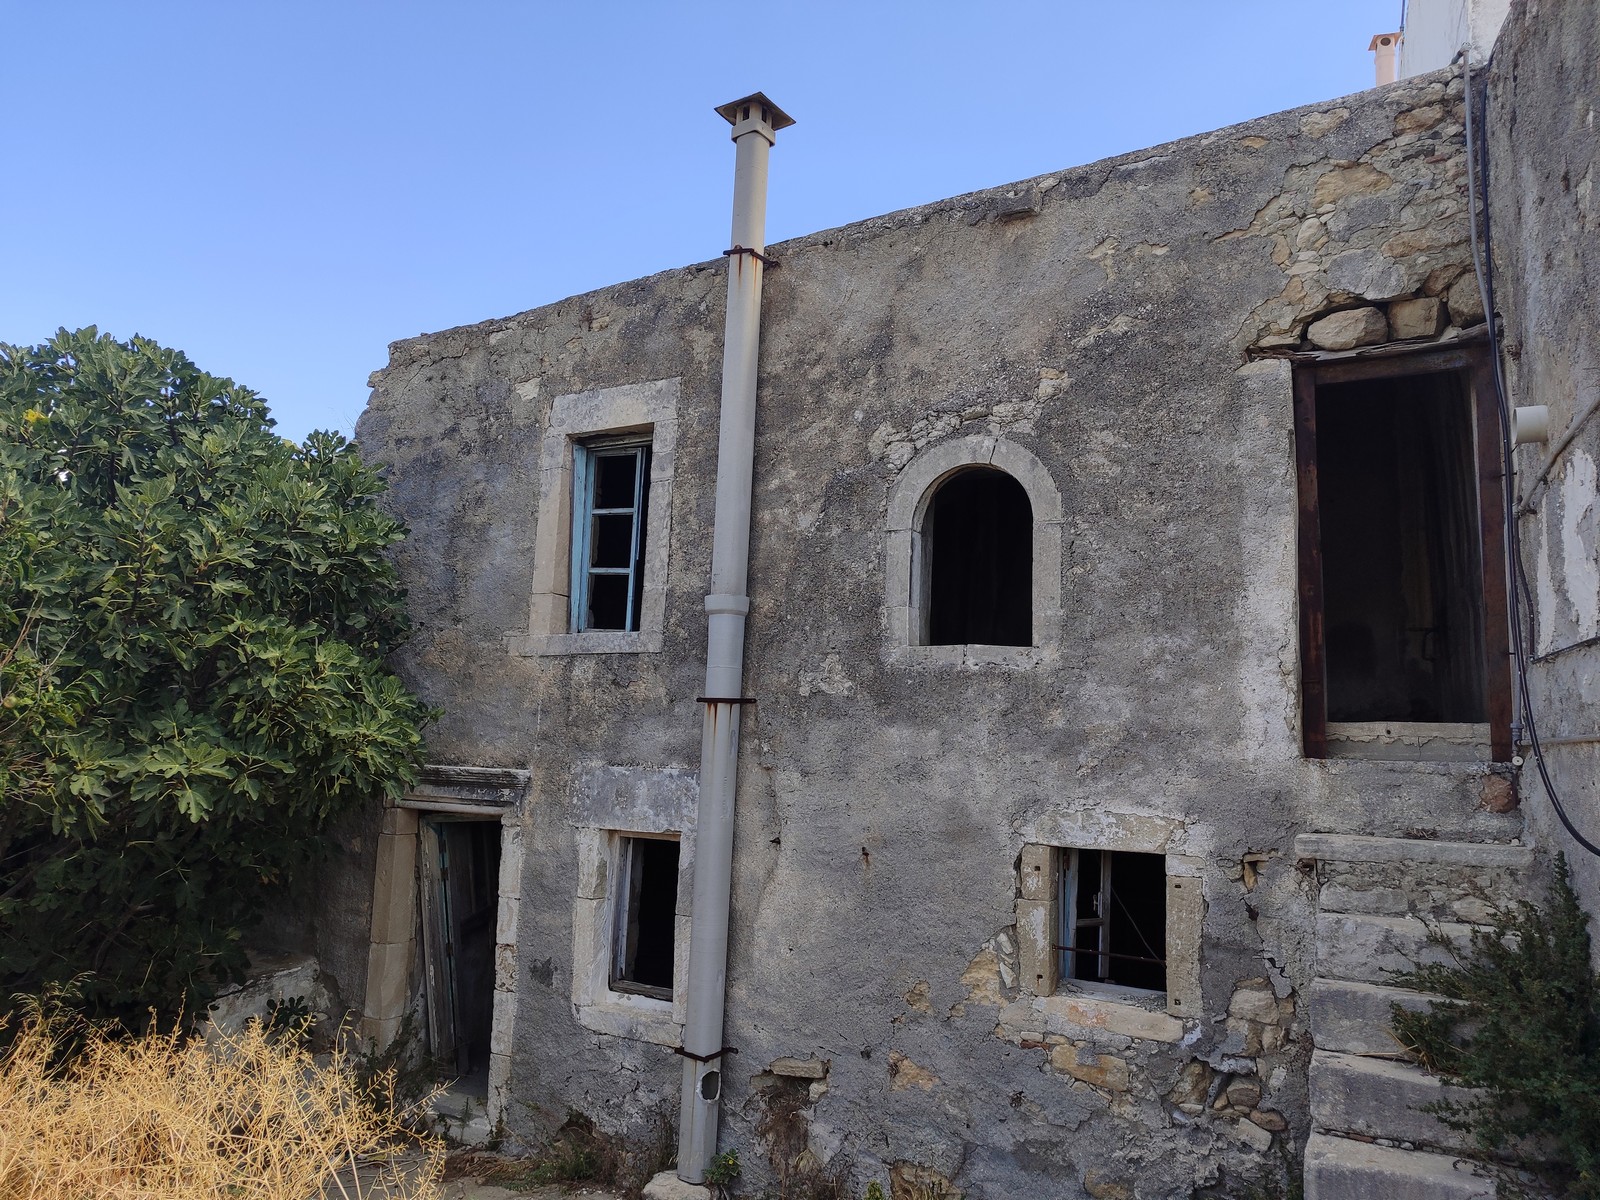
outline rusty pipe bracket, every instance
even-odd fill
[[[753,697],[718,697],[696,696],[696,702],[708,704],[723,703],[739,705],[752,704],[757,704],[757,699]]]
[[[776,269],[780,267],[779,261],[752,248],[736,245],[731,248],[722,252],[722,256],[727,257],[742,254],[751,255],[770,269]]]
[[[681,1046],[673,1047],[674,1054],[684,1057],[701,1064],[709,1063],[724,1055],[737,1055],[739,1052],[737,1048],[730,1046],[726,1046],[721,1049],[704,1056],[696,1054]]]

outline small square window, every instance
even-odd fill
[[[651,444],[635,439],[594,441],[574,446],[574,485],[571,599],[571,632],[640,630],[648,517]]]
[[[1088,849],[1061,849],[1058,873],[1059,899],[1058,977],[1156,992],[1167,990],[1166,933],[1167,884],[1164,855]]]
[[[622,837],[619,842],[613,917],[610,989],[670,1000],[673,994],[676,920],[680,848],[678,840],[658,837]]]

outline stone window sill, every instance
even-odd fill
[[[663,638],[659,630],[641,631],[593,631],[571,634],[508,634],[507,642],[511,655],[527,657],[614,653],[657,653],[662,650]]]
[[[887,663],[892,666],[919,667],[947,667],[965,669],[979,669],[997,667],[1013,669],[1032,669],[1044,665],[1051,656],[1044,648],[1035,646],[1006,646],[972,644],[931,646],[911,645],[891,646],[887,652]]]
[[[1111,985],[1073,984],[1070,988],[1045,997],[1023,997],[1001,1009],[999,1023],[1007,1036],[1019,1040],[1031,1040],[1029,1035],[1050,1033],[1073,1038],[1090,1040],[1107,1035],[1176,1044],[1184,1038],[1185,1022],[1162,1011],[1167,998],[1165,993],[1145,992]]]
[[[683,1023],[675,1018],[673,1001],[625,993],[613,992],[608,989],[596,1003],[576,1006],[575,1013],[580,1023],[593,1032],[666,1046],[676,1046],[681,1043]]]

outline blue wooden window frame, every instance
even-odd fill
[[[573,633],[599,629],[634,633],[639,629],[651,451],[650,440],[635,439],[627,441],[601,441],[574,445],[574,510],[571,564],[570,613]],[[634,458],[634,488],[631,504],[625,507],[596,508],[597,460],[613,457]],[[594,626],[590,610],[591,580],[596,576],[626,576],[627,598],[625,621],[620,630]],[[593,561],[597,548],[596,526],[600,517],[630,516],[632,538],[626,567],[598,567]]]

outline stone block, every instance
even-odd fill
[[[1321,912],[1317,919],[1317,949],[1319,974],[1328,978],[1392,984],[1396,973],[1408,971],[1422,964],[1448,965],[1454,961],[1450,953],[1430,936],[1429,927],[1416,917],[1385,917]],[[1472,926],[1455,923],[1440,923],[1437,929],[1450,945],[1463,952],[1469,948]]]
[[[415,837],[418,832],[420,818],[417,810],[395,807],[384,809],[381,821],[380,834]]]
[[[1208,1095],[1213,1076],[1212,1068],[1202,1060],[1194,1059],[1186,1063],[1173,1087],[1166,1094],[1166,1100],[1182,1108],[1188,1106],[1197,1108],[1203,1105]]]
[[[1131,1071],[1127,1061],[1114,1055],[1098,1054],[1087,1048],[1064,1044],[1052,1049],[1050,1059],[1052,1068],[1097,1088],[1118,1092],[1127,1092],[1131,1082]]]
[[[490,1045],[491,1054],[509,1056],[513,1051],[515,1031],[516,999],[514,992],[496,990],[493,994]]]
[[[414,831],[411,835],[382,833],[378,838],[370,935],[373,943],[405,942],[410,939],[416,919],[416,880],[415,867],[417,840]]]
[[[1392,1006],[1396,1004],[1409,1011],[1424,1011],[1435,997],[1411,990],[1378,984],[1316,979],[1309,988],[1309,1016],[1316,1049],[1363,1055],[1398,1055],[1403,1053],[1392,1032]]]
[[[1305,1200],[1428,1200],[1493,1200],[1497,1193],[1494,1180],[1477,1174],[1472,1163],[1449,1155],[1396,1149],[1314,1133],[1305,1147]]]
[[[1135,1200],[1135,1184],[1129,1180],[1113,1176],[1092,1168],[1085,1173],[1083,1184],[1084,1189],[1092,1200]]]
[[[1240,1119],[1233,1124],[1233,1135],[1242,1143],[1255,1151],[1263,1153],[1271,1149],[1273,1136],[1271,1132],[1247,1120]]]
[[[642,1192],[643,1200],[711,1200],[711,1190],[703,1185],[686,1183],[670,1170],[656,1175],[646,1184]]]
[[[1252,1078],[1239,1078],[1228,1084],[1225,1090],[1226,1103],[1237,1108],[1252,1109],[1261,1101],[1262,1093],[1260,1084]]]
[[[1329,882],[1322,886],[1318,898],[1320,910],[1328,912],[1392,916],[1405,916],[1411,911],[1411,901],[1404,889],[1388,887],[1359,889],[1340,883]]]
[[[605,900],[580,899],[575,902],[573,911],[572,998],[574,1005],[581,1006],[596,1003],[608,993],[611,933],[609,926],[610,910]]]
[[[396,1020],[403,1015],[407,1004],[411,948],[410,942],[373,944],[369,946],[365,1017],[378,1021]]]
[[[1035,1002],[1033,1011],[1043,1014],[1047,1031],[1068,1036],[1092,1036],[1096,1033],[1175,1044],[1183,1037],[1184,1023],[1162,1011],[1156,1011],[1123,1001],[1076,992],[1055,995]]]
[[[1431,863],[1475,867],[1505,867],[1527,871],[1533,864],[1533,851],[1523,846],[1408,838],[1397,838],[1319,833],[1299,834],[1295,840],[1296,858],[1349,862]]]
[[[1314,204],[1319,207],[1341,201],[1354,196],[1374,195],[1389,188],[1393,182],[1392,177],[1368,164],[1358,163],[1350,166],[1331,170],[1318,179],[1314,189],[1313,198]]]
[[[1459,1151],[1471,1150],[1471,1135],[1451,1129],[1432,1114],[1421,1111],[1423,1106],[1442,1100],[1461,1103],[1473,1098],[1473,1091],[1449,1086],[1420,1068],[1387,1060],[1318,1050],[1313,1055],[1309,1085],[1312,1121],[1315,1129],[1409,1142],[1419,1145]]]
[[[1328,263],[1325,274],[1331,291],[1353,294],[1366,299],[1379,301],[1388,300],[1409,290],[1406,272],[1394,258],[1375,249],[1353,249],[1337,255]]]
[[[584,899],[603,900],[607,894],[611,849],[611,835],[605,831],[597,828],[579,828],[576,832],[576,854],[578,866],[577,896]]]
[[[1447,313],[1438,298],[1423,297],[1414,299],[1395,301],[1389,305],[1388,314],[1391,336],[1395,340],[1436,337],[1445,327]]]
[[[828,1062],[814,1058],[802,1060],[790,1057],[782,1057],[773,1061],[768,1068],[769,1072],[775,1075],[813,1080],[820,1080],[826,1077],[828,1070]]]
[[[1246,980],[1238,986],[1231,997],[1228,1012],[1230,1016],[1264,1023],[1276,1023],[1279,1017],[1277,998],[1268,982],[1263,980]]]
[[[1182,856],[1168,854],[1167,859],[1167,926],[1166,930],[1167,984],[1167,1012],[1178,1018],[1199,1017],[1203,1010],[1200,973],[1202,936],[1205,912],[1204,885],[1202,877],[1183,873],[1189,868]]]
[[[1018,900],[1016,906],[1016,924],[1019,947],[1019,966],[1023,990],[1036,995],[1051,995],[1057,986],[1057,955],[1053,947],[1056,930],[1057,905],[1053,897],[1045,900]]]
[[[514,945],[517,939],[518,920],[521,908],[520,899],[501,894],[498,898],[495,932],[497,942]]]
[[[1307,338],[1313,345],[1322,349],[1336,351],[1385,342],[1388,336],[1388,323],[1383,313],[1376,308],[1364,307],[1334,313],[1311,324],[1307,330]]]
[[[1445,294],[1451,322],[1461,328],[1468,328],[1482,323],[1485,319],[1481,295],[1475,272],[1467,271],[1452,283]]]
[[[1054,866],[1056,851],[1054,847],[1030,843],[1023,846],[1020,858],[1019,873],[1022,898],[1029,900],[1048,900],[1054,895]]]

